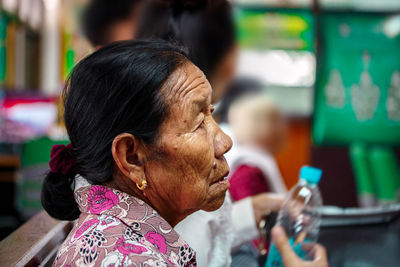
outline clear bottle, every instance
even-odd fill
[[[303,249],[303,245],[307,243],[307,252],[314,245],[318,238],[319,229],[321,220],[321,216],[320,212],[322,205],[321,195],[317,186],[322,174],[321,170],[313,167],[305,166],[300,169],[300,178],[298,184],[290,190],[279,212],[277,220],[277,225],[281,225],[284,229],[294,250],[298,256],[304,259],[311,259],[313,255],[308,255],[306,251]],[[269,252],[266,267],[278,267],[283,265],[281,257],[274,244],[272,243]]]

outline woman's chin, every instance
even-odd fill
[[[203,205],[202,210],[209,212],[214,211],[220,208],[224,202],[226,193],[229,188],[230,184],[228,180],[222,180],[222,181],[212,184],[209,188],[209,190],[207,198]]]

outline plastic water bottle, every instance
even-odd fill
[[[322,206],[322,201],[318,187],[318,183],[321,177],[322,171],[313,167],[305,166],[300,169],[300,178],[298,184],[290,190],[282,206],[277,219],[277,225],[281,225],[284,229],[289,239],[290,244],[297,255],[301,258],[307,260],[311,260],[312,256],[307,253],[317,241],[321,219],[320,210]],[[272,242],[270,249],[266,265],[268,267],[278,267],[283,266],[282,258],[274,244]],[[303,244],[307,244],[307,250],[304,250]]]

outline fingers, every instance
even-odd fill
[[[273,193],[265,193],[266,197],[272,202],[277,204],[278,206],[279,204],[279,208],[283,203],[285,198],[285,195],[281,194]]]
[[[314,262],[317,262],[326,263],[326,266],[328,266],[327,261],[327,254],[326,249],[322,246],[318,244],[316,244],[313,249],[314,258]]]
[[[315,243],[311,243],[305,242],[306,243],[302,243],[301,246],[302,250],[308,253],[314,253],[313,248],[314,250]]]
[[[291,246],[285,233],[283,228],[280,226],[274,226],[271,233],[272,235],[273,241],[276,247],[280,253],[281,254],[284,265],[285,266],[293,266],[294,263],[299,260],[298,256],[296,255]]]
[[[303,261],[297,256],[293,250],[285,233],[283,228],[280,226],[276,226],[272,228],[272,235],[273,241],[276,247],[281,254],[284,266],[296,266],[296,267],[300,266],[319,267],[327,267],[329,266],[327,258],[327,254],[325,248],[319,244],[315,244],[312,250],[313,255],[314,259],[313,261]]]
[[[263,193],[258,195],[260,200],[262,203],[264,209],[267,210],[275,212],[279,211],[284,201],[284,195],[280,194],[272,193]]]

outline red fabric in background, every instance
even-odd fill
[[[230,180],[230,186],[229,191],[233,200],[233,201],[237,201],[247,197],[256,195],[262,193],[270,192],[269,186],[267,183],[266,178],[261,171],[256,167],[251,166],[247,165],[240,165],[233,174]]]
[[[266,179],[261,170],[256,167],[251,166],[247,165],[240,165],[233,174],[230,180],[230,186],[229,191],[234,202],[247,197],[253,196],[261,193],[265,193],[270,192],[270,189]],[[259,246],[259,240],[256,239],[252,242],[256,250]],[[264,246],[268,251],[269,247],[269,240],[266,240]]]

